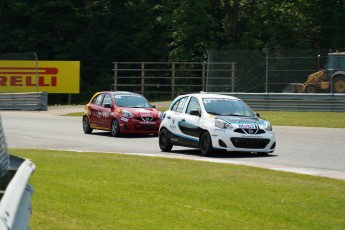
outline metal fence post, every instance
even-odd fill
[[[141,66],[141,94],[144,95],[144,90],[145,78],[144,80],[145,76],[145,63],[142,63]]]
[[[117,84],[118,70],[118,63],[114,63],[114,91],[117,91]]]
[[[265,92],[268,93],[268,60],[269,60],[268,56],[268,52],[266,49],[266,71],[265,75],[266,73],[265,88]]]
[[[206,72],[205,74],[206,70],[206,62],[203,62],[202,65],[202,91],[206,91],[206,89],[205,84],[206,84],[205,80]]]
[[[235,92],[235,64],[233,61],[231,64],[232,71],[231,82],[232,80],[231,85],[232,85],[231,90],[233,92]]]
[[[334,70],[333,66],[327,66],[326,68],[327,74],[330,79],[330,86],[329,84],[330,92],[333,96],[334,95],[333,84],[333,78],[332,76],[334,72]],[[332,49],[329,50],[330,56],[331,57],[327,57],[331,60],[333,59],[333,54]],[[332,61],[328,62],[331,63],[332,63]],[[331,67],[333,68],[330,68]]]
[[[36,52],[33,52],[33,53],[35,60],[35,64],[36,78],[36,93],[38,93],[38,56]]]
[[[171,87],[172,87],[171,90],[172,94],[171,92],[171,99],[174,99],[175,95],[175,74],[176,70],[175,68],[175,64],[173,61],[172,66],[172,78],[171,82],[172,80]]]

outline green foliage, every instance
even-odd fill
[[[263,48],[275,49],[308,48],[318,48],[309,43],[310,35],[308,26],[309,20],[301,12],[302,7],[301,5],[301,1],[287,0],[289,1],[264,1],[259,4],[255,1],[247,1],[247,4],[242,8],[244,24],[244,31],[241,43],[242,46],[252,49]]]
[[[34,162],[37,168],[30,181],[35,190],[32,200],[33,210],[30,223],[31,229],[343,229],[345,222],[344,216],[345,206],[345,181],[275,171],[243,166],[186,160],[101,153],[88,153],[41,150],[10,149],[11,154],[29,158]]]
[[[115,1],[103,0],[98,1],[90,0],[83,1],[57,0],[35,1],[19,0],[1,0],[0,5],[0,53],[37,52],[39,60],[81,60],[81,94],[74,97],[74,102],[80,103],[96,91],[112,89],[112,61],[205,61],[207,57],[207,50],[215,50],[242,49],[246,50],[279,49],[338,49],[345,46],[345,27],[341,25],[345,18],[345,2],[337,0],[330,2],[326,0],[309,1],[305,0],[288,0],[284,1],[270,0],[263,1],[243,0],[183,0],[179,1],[171,0],[119,0]],[[49,99],[51,103],[61,102],[61,96],[51,95]]]

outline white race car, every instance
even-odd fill
[[[169,108],[163,115],[163,119],[160,125],[159,132],[159,146],[162,151],[168,152],[172,149],[173,145],[186,146],[200,149],[202,155],[210,155],[214,149],[219,149],[237,152],[253,152],[265,154],[274,152],[276,144],[275,135],[269,122],[259,117],[259,115],[254,113],[248,105],[238,98],[224,95],[201,93],[193,94],[182,95],[176,98],[171,104]]]

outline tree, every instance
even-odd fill
[[[207,61],[207,50],[224,50],[301,49],[320,49],[325,48],[340,49],[345,46],[345,28],[342,24],[345,19],[345,2],[341,0],[317,0],[313,1],[303,0],[267,0],[263,1],[251,0],[100,0],[48,0],[44,1],[32,0],[0,0],[0,53],[30,52],[36,52],[41,60],[81,60],[81,94],[76,96],[75,100],[85,102],[95,90],[112,89],[112,61]],[[50,95],[50,101],[60,101],[59,95]]]
[[[308,19],[309,23],[306,27],[310,32],[310,40],[312,41],[315,48],[327,48],[340,49],[345,47],[345,27],[342,25],[345,20],[345,2],[342,0],[316,0],[314,1],[303,1],[301,9],[302,14]]]

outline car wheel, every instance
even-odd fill
[[[84,116],[83,119],[83,129],[84,133],[89,134],[94,130],[90,127],[90,125],[89,120],[87,116]]]
[[[169,135],[167,129],[163,128],[165,129],[162,129],[159,133],[159,146],[161,150],[165,152],[169,152],[172,148],[173,146],[170,141],[169,139]]]
[[[207,132],[207,131],[203,133],[200,140],[200,147],[201,155],[206,156],[210,155],[213,151],[212,142],[209,132]]]
[[[116,120],[118,119],[114,119],[112,122],[111,127],[111,136],[116,137],[117,135],[118,137],[120,133],[119,122]]]

